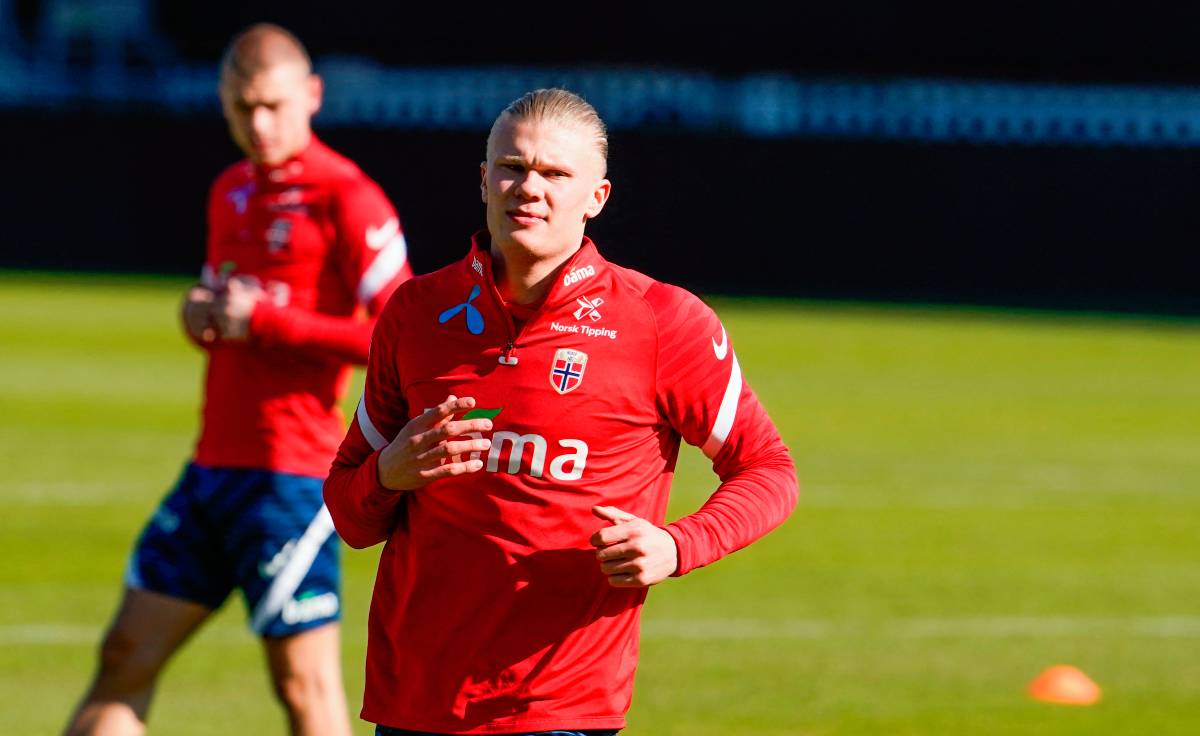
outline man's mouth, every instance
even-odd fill
[[[533,213],[519,210],[510,210],[505,213],[510,219],[519,224],[528,226],[537,224],[545,221],[544,217]]]

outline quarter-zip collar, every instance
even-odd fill
[[[558,270],[542,303],[530,317],[529,322],[534,322],[543,314],[568,304],[592,284],[598,282],[597,278],[608,265],[600,255],[593,241],[584,235],[581,246]],[[494,278],[493,261],[490,251],[490,235],[485,229],[472,235],[470,251],[462,262],[463,271],[467,278],[493,293],[497,305],[511,322]]]
[[[510,309],[500,295],[493,273],[493,259],[490,252],[490,234],[484,229],[472,235],[470,252],[462,262],[463,273],[467,280],[479,286],[488,296],[503,320],[506,330],[506,344],[502,346],[499,361],[501,365],[514,366],[519,362],[518,351],[522,346],[522,336],[546,314],[568,303],[600,274],[605,264],[593,242],[585,236],[580,247],[558,270],[542,304],[534,310],[518,329]]]

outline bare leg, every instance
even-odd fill
[[[274,689],[287,712],[292,734],[299,736],[349,736],[350,729],[340,662],[340,629],[338,623],[330,623],[292,636],[276,638],[265,638],[264,642]]]
[[[191,602],[138,589],[127,588],[121,604],[100,648],[98,668],[90,687],[64,732],[69,736],[124,736],[144,733],[146,718],[158,675],[169,658],[212,612],[209,608]]]

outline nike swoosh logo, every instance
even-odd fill
[[[365,240],[368,247],[374,250],[380,250],[390,242],[398,232],[399,228],[399,223],[397,218],[391,218],[378,229],[368,226],[366,230]]]
[[[728,350],[728,341],[726,333],[722,326],[722,340],[719,344],[714,338],[711,338],[715,355],[719,361],[723,361],[726,358]]]

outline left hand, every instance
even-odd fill
[[[214,292],[206,287],[196,284],[187,291],[182,307],[182,320],[186,331],[194,340],[203,345],[210,344],[218,338],[212,314],[212,307],[215,296]]]
[[[673,537],[665,530],[644,519],[612,506],[596,506],[591,509],[594,515],[613,524],[597,531],[589,540],[597,549],[596,557],[600,562],[601,571],[608,576],[609,584],[614,587],[635,588],[651,586],[669,577],[678,567],[678,551]]]
[[[250,320],[257,302],[265,298],[265,292],[257,283],[237,277],[230,279],[226,287],[215,299],[212,306],[212,314],[222,340],[229,341],[246,341],[250,335]]]

